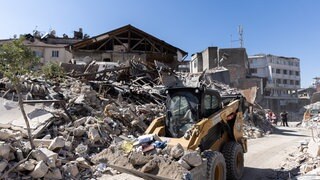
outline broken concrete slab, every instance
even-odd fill
[[[312,140],[310,140],[308,146],[307,152],[313,157],[316,157],[320,155],[320,145],[319,143]]]
[[[34,178],[40,178],[44,177],[47,173],[49,169],[49,168],[45,163],[44,161],[40,161],[35,167],[33,171],[29,174]]]
[[[58,154],[45,148],[40,148],[38,149],[37,149],[32,152],[32,156],[39,161],[44,161],[46,162],[49,158],[53,158],[56,161],[58,157]]]
[[[10,154],[11,148],[9,144],[4,142],[0,142],[0,157],[2,157],[7,160],[9,160],[10,156]]]
[[[65,170],[63,171],[69,174],[73,177],[75,177],[79,174],[79,170],[77,166],[77,162],[75,161],[71,161],[67,163],[63,166],[62,165],[62,169]]]
[[[60,169],[56,168],[52,169],[50,169],[44,177],[46,179],[54,179],[52,180],[59,179],[63,179]]]
[[[184,150],[181,144],[179,142],[178,144],[172,147],[170,153],[171,156],[177,159],[181,157],[182,155],[183,157],[184,151]]]
[[[55,137],[49,146],[48,149],[50,150],[54,150],[58,148],[61,148],[65,146],[65,139],[62,137],[56,137],[56,139]]]
[[[8,162],[6,160],[2,160],[1,162],[0,160],[0,172],[3,172],[8,165]]]
[[[97,129],[93,127],[90,127],[89,129],[88,136],[91,141],[91,142],[95,143],[96,142],[101,141],[101,137]]]
[[[36,129],[40,126],[48,122],[53,116],[53,114],[43,109],[34,109],[34,110],[28,113],[27,114],[27,115],[30,125],[31,130],[35,130]],[[24,121],[23,117],[20,117],[20,118],[13,121],[12,122],[12,129],[20,130],[21,128],[24,130],[28,129],[27,128]]]
[[[22,115],[21,111],[17,102],[12,101],[2,98],[0,98],[0,128],[11,128],[11,124],[13,121],[18,119],[22,117]],[[29,112],[35,109],[35,107],[33,106],[28,105],[24,105],[25,111],[28,112]]]
[[[81,118],[73,122],[73,126],[76,128],[80,126],[81,125],[85,125],[83,124],[87,121],[87,117],[82,117],[84,118]]]
[[[181,159],[182,159],[190,166],[194,167],[198,166],[202,164],[202,159],[199,153],[197,152],[188,152],[182,156]]]
[[[14,137],[18,135],[18,133],[16,133],[9,129],[0,129],[0,140],[9,140],[9,139]]]
[[[41,147],[49,147],[49,146],[52,142],[54,140],[50,139],[33,139],[33,142],[36,148]]]

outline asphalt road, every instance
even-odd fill
[[[293,122],[291,127],[277,127],[277,129],[274,133],[259,139],[253,139],[248,141],[248,151],[245,155],[245,169],[242,180],[249,180],[256,179],[254,180],[274,179],[276,170],[280,168],[281,163],[288,157],[290,153],[295,152],[299,146],[301,141],[308,140],[311,134],[310,130],[302,128],[293,127]]]

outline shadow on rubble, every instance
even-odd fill
[[[290,170],[272,169],[262,169],[250,167],[246,167],[245,166],[243,175],[241,179],[242,180],[250,180],[254,179],[261,180],[285,180],[290,179],[299,175],[299,168],[294,168]]]
[[[288,136],[296,136],[305,137],[309,137],[309,136],[298,134],[299,132],[297,130],[281,129],[277,127],[274,129],[273,135],[274,134]]]

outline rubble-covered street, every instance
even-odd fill
[[[100,1],[94,0],[89,2],[71,0],[61,3],[28,1],[24,4],[17,0],[1,1],[0,56],[0,180],[76,180],[80,179],[91,180],[307,180],[320,179],[320,78],[318,70],[320,26],[318,22],[320,1],[278,1],[272,0],[263,2],[249,1],[192,1],[188,2],[174,1]]]
[[[36,178],[57,179],[100,178],[104,173],[117,175],[119,173],[96,159],[113,143],[121,143],[132,138],[136,138],[143,134],[148,125],[157,117],[164,115],[164,95],[158,79],[151,79],[152,76],[158,76],[155,72],[144,73],[130,66],[130,71],[111,71],[102,78],[108,80],[90,80],[81,77],[75,78],[70,75],[63,79],[44,79],[43,77],[25,76],[21,84],[24,98],[24,107],[27,113],[35,147],[33,151],[27,138],[27,131],[17,101],[15,92],[9,80],[5,78],[1,79],[2,94],[1,105],[1,126],[0,133],[1,145],[0,150],[2,159],[0,165],[1,177],[5,179],[15,179],[20,178],[27,179]],[[247,122],[244,128],[247,138],[259,138],[274,131],[272,125],[268,124],[262,115],[256,114],[254,121]],[[171,161],[169,157],[179,158],[184,154],[183,159],[187,162],[185,171],[192,162],[188,162],[188,155],[180,150],[171,151],[156,161]],[[164,174],[171,174],[173,179],[179,178],[172,173],[181,167],[176,160],[177,164],[170,167],[160,167]],[[122,144],[119,150],[114,150],[113,159],[124,155],[119,153],[127,148]],[[150,162],[146,159],[140,162],[134,156],[135,163],[142,165],[148,163],[152,166],[152,161]],[[117,80],[124,73],[128,73],[125,79]],[[223,85],[222,91],[226,91],[229,86]],[[152,170],[142,166],[145,172]],[[124,164],[131,165],[126,160]],[[181,154],[174,155],[176,151]],[[129,73],[137,73],[139,76]],[[217,87],[222,86],[217,83]]]

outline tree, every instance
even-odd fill
[[[11,81],[18,95],[18,102],[23,116],[26,124],[28,133],[29,139],[32,149],[34,149],[34,147],[29,121],[23,106],[23,101],[21,91],[21,75],[23,75],[31,72],[31,68],[33,68],[39,61],[39,59],[35,57],[32,51],[28,47],[23,44],[24,38],[19,38],[21,39],[10,41],[12,42],[4,43],[0,48],[0,72]]]
[[[61,77],[61,79],[65,77],[64,71],[62,67],[57,63],[54,62],[50,62],[48,63],[42,67],[41,72],[42,70],[42,72],[45,76],[45,78],[50,78],[48,79],[56,78],[60,79]]]

